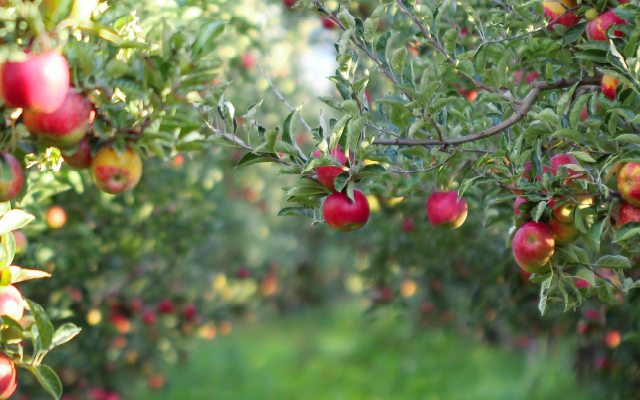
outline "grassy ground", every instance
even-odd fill
[[[312,312],[303,316],[277,320],[267,323],[235,326],[231,335],[199,344],[191,364],[171,369],[169,386],[156,393],[140,393],[137,398],[143,400],[454,400],[539,400],[590,399],[584,388],[578,388],[566,354],[534,355],[493,348],[449,333],[431,332],[412,335],[407,325],[389,317],[370,324],[352,307],[336,311]]]

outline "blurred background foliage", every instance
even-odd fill
[[[372,399],[590,398],[577,380],[595,376],[603,379],[588,388],[600,395],[621,382],[637,382],[637,370],[616,370],[615,357],[627,357],[626,365],[637,363],[632,342],[611,348],[604,345],[604,333],[614,325],[632,324],[625,317],[610,318],[600,303],[573,314],[554,309],[543,318],[539,316],[537,285],[531,285],[505,250],[512,209],[486,216],[480,211],[488,207],[469,191],[470,217],[461,229],[440,232],[426,222],[424,198],[404,198],[382,192],[369,198],[373,214],[366,228],[346,235],[298,218],[275,217],[286,201],[282,187],[292,183],[291,176],[275,176],[276,168],[265,164],[233,170],[242,153],[215,145],[209,150],[174,157],[170,162],[148,159],[142,181],[134,191],[118,197],[96,191],[87,173],[65,170],[59,173],[31,173],[32,190],[21,206],[38,217],[25,231],[30,244],[16,264],[56,271],[51,279],[21,286],[26,296],[44,305],[56,323],[71,321],[83,327],[83,333],[47,360],[62,377],[66,399],[108,400],[150,398],[203,399],[219,398]],[[321,105],[315,96],[332,95],[335,88],[327,78],[337,66],[332,44],[340,35],[311,13],[291,11],[281,0],[133,1],[147,36],[159,35],[163,18],[175,26],[194,26],[204,16],[230,20],[217,53],[226,61],[212,81],[234,81],[225,96],[237,107],[239,116],[258,99],[264,99],[258,119],[263,126],[276,126],[289,113],[256,67],[258,63],[292,105],[304,104],[303,115],[310,121],[316,119]],[[21,375],[16,399],[43,399],[47,397],[26,373]],[[367,15],[378,2],[352,1],[353,14]],[[390,90],[384,80],[374,80],[368,88],[376,99]],[[311,150],[310,138],[300,134],[297,140],[307,153]],[[488,217],[497,221],[489,231],[482,228]],[[620,315],[636,312],[631,304]],[[189,367],[175,366],[193,359]]]

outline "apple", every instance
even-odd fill
[[[518,197],[515,201],[514,208],[515,215],[519,215],[521,212],[519,208],[519,205],[523,203],[526,203],[528,200],[525,198]]]
[[[607,75],[603,75],[601,82],[602,93],[607,97],[613,101],[616,97],[616,91],[619,81]]]
[[[17,387],[17,372],[15,364],[13,360],[8,356],[3,353],[0,353],[0,400],[10,399],[9,398],[15,391]]]
[[[618,228],[624,225],[629,222],[640,222],[640,209],[628,203],[624,203],[619,210],[619,214],[617,220],[617,226]]]
[[[68,62],[59,52],[52,51],[38,55],[27,55],[27,60],[20,62],[6,62],[0,66],[0,94],[9,108],[22,108],[41,113],[53,113],[64,103],[69,87],[70,78]]]
[[[580,120],[584,122],[589,116],[588,112],[586,108],[587,107],[584,107],[581,112],[580,116]]]
[[[65,210],[59,206],[52,206],[47,210],[46,219],[47,224],[52,228],[61,228],[66,224],[67,218]]]
[[[174,312],[174,305],[172,301],[170,300],[164,300],[159,303],[158,307],[158,311],[161,313],[166,314],[170,314]]]
[[[553,209],[553,214],[554,218],[561,222],[566,223],[573,222],[574,220],[572,213],[576,206],[576,203],[565,202],[560,205],[556,206],[557,199],[553,198],[548,204],[549,207]]]
[[[574,280],[576,288],[586,288],[590,287],[590,285],[586,280],[579,278],[578,278]]]
[[[289,7],[291,7],[299,0],[283,0],[285,5]]]
[[[244,69],[248,69],[252,68],[255,64],[255,60],[250,54],[246,54],[241,57],[241,67]]]
[[[620,332],[616,331],[610,331],[605,334],[604,338],[604,342],[606,346],[613,349],[619,346],[621,342],[621,336]]]
[[[468,101],[472,102],[476,100],[478,96],[478,94],[477,90],[458,90],[458,93],[466,97]]]
[[[412,219],[411,218],[407,218],[403,220],[403,229],[405,233],[411,233],[414,229],[414,224]]]
[[[338,25],[328,18],[322,18],[322,24],[324,28],[329,29],[334,29],[338,28]]]
[[[10,179],[1,176],[2,172],[0,168],[0,202],[5,202],[13,199],[21,192],[24,182],[24,172],[21,164],[13,154],[9,153],[2,153],[2,156],[10,168],[12,175]]]
[[[62,105],[57,110],[52,113],[40,113],[29,110],[25,110],[23,117],[24,123],[28,131],[40,142],[46,145],[53,146],[63,149],[76,146],[85,136],[90,127],[89,118],[92,108],[91,104],[84,95],[70,89]]]
[[[334,181],[337,176],[341,173],[347,171],[346,167],[328,166],[321,166],[315,168],[318,180],[322,184],[326,187],[330,189],[335,190],[335,185]],[[339,161],[341,165],[345,166],[347,157],[337,146],[330,154]],[[323,154],[318,150],[316,150],[313,155],[314,157],[318,157]]]
[[[563,0],[555,1],[543,1],[542,3],[544,11],[544,16],[550,18],[550,24],[547,26],[551,29],[553,29],[553,25],[560,24],[568,28],[578,23],[581,18],[575,15],[577,10],[563,15],[569,9],[577,6],[576,0]],[[555,20],[552,24],[551,22]]]
[[[640,163],[629,162],[623,165],[618,172],[618,188],[621,196],[627,203],[640,208]]]
[[[377,286],[372,288],[370,293],[371,301],[375,304],[389,304],[392,300],[393,294],[390,288],[386,286]]]
[[[547,222],[549,227],[553,232],[554,238],[556,245],[567,245],[573,243],[579,236],[579,231],[574,222],[564,223],[554,218],[553,218]]]
[[[249,268],[245,266],[240,266],[242,267],[239,267],[236,273],[237,278],[240,279],[246,279],[250,277],[251,276],[251,272]]]
[[[86,135],[78,144],[76,152],[73,154],[68,156],[63,154],[63,158],[66,163],[71,167],[75,169],[81,170],[86,169],[90,167],[93,159],[92,154],[92,148],[89,139]]]
[[[194,319],[197,313],[197,307],[193,304],[186,304],[183,309],[183,313],[182,314],[183,318],[187,320],[191,320]]]
[[[142,161],[140,156],[137,151],[127,147],[122,155],[118,155],[112,147],[107,146],[100,149],[94,158],[91,164],[91,172],[95,183],[98,188],[103,191],[112,194],[119,194],[132,189],[138,184],[142,174]]]
[[[24,300],[19,290],[14,285],[8,285],[4,286],[0,286],[0,316],[7,316],[16,321],[20,320],[24,314]]]
[[[354,201],[352,202],[346,194],[341,192],[334,193],[328,196],[323,205],[323,213],[326,223],[332,228],[339,231],[344,232],[352,231],[361,228],[366,225],[370,215],[370,210],[368,201],[365,195],[360,191],[356,189],[354,192]]]
[[[158,390],[162,388],[165,384],[165,379],[163,375],[158,373],[150,377],[148,382],[151,389],[156,390]]]
[[[156,323],[157,319],[157,316],[155,312],[151,311],[148,311],[144,313],[142,319],[144,324],[148,325],[152,325]]]
[[[427,217],[433,226],[446,229],[452,229],[457,228],[463,224],[467,217],[468,209],[466,201],[462,197],[458,202],[458,194],[454,191],[447,192],[437,192],[432,194],[427,201]]]
[[[512,244],[513,254],[516,261],[520,266],[524,270],[531,273],[542,272],[546,270],[545,266],[554,253],[555,241],[553,232],[549,226],[543,222],[534,222],[533,221],[525,224],[517,231],[513,239]]]
[[[526,179],[530,179],[529,172],[530,171],[532,170],[532,166],[530,162],[525,163],[524,171],[522,177]],[[543,166],[543,173],[548,171],[553,173],[555,176],[555,174],[554,170],[550,167],[546,166]],[[538,182],[542,181],[542,177],[541,176],[537,176],[535,177]],[[533,174],[533,171],[530,173]]]
[[[612,25],[628,24],[629,22],[621,18],[617,17],[613,11],[609,11],[602,14],[587,24],[586,32],[589,40],[607,41],[606,32],[608,27]],[[615,30],[613,34],[617,37],[622,37],[624,32]]]
[[[28,241],[25,234],[21,231],[17,230],[12,232],[13,235],[15,240],[15,252],[17,255],[21,255],[26,253],[28,246]]]
[[[573,155],[567,154],[559,154],[551,157],[550,162],[554,177],[557,173],[558,169],[561,165],[576,165],[580,166],[579,161]],[[571,177],[576,177],[576,175],[584,175],[579,171],[575,171],[569,168],[568,167],[568,172]]]
[[[525,81],[528,85],[529,84],[535,81],[539,77],[539,73],[538,72],[530,73],[532,72],[527,72],[525,77]],[[525,73],[525,71],[520,70],[522,71],[516,71],[515,74],[515,84],[519,83],[522,79],[522,77]]]

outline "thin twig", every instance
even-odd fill
[[[598,272],[589,265],[585,266],[595,274],[604,280],[613,287],[614,287],[620,290],[621,291],[625,292],[625,290],[621,287],[617,285],[613,282],[607,277],[604,276]]]
[[[373,144],[382,145],[394,145],[417,146],[445,144],[459,144],[471,142],[483,139],[499,133],[511,127],[526,117],[531,108],[539,97],[542,91],[558,89],[571,87],[575,84],[591,84],[601,81],[601,75],[597,75],[593,77],[563,79],[550,83],[543,81],[538,81],[531,83],[532,90],[523,100],[519,109],[510,117],[499,124],[483,131],[456,138],[444,139],[442,142],[434,139],[421,139],[417,140],[407,139],[378,139],[374,140]]]
[[[260,65],[257,65],[257,67],[269,83],[272,89],[278,97],[286,106],[291,112],[294,112],[295,110],[287,101],[278,90],[270,79],[261,67]],[[300,120],[307,130],[311,133],[312,129],[307,123],[301,115],[298,115],[299,120]]]

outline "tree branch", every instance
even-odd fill
[[[382,145],[399,145],[410,146],[441,145],[439,144],[452,145],[466,143],[483,139],[499,133],[511,127],[526,117],[531,108],[538,99],[542,91],[558,89],[571,87],[577,83],[580,85],[590,85],[601,81],[601,76],[597,75],[593,77],[586,77],[582,79],[573,78],[569,79],[563,79],[550,83],[543,81],[538,81],[531,83],[532,90],[523,100],[519,108],[512,116],[495,126],[483,131],[456,138],[446,139],[442,141],[434,139],[423,139],[419,140],[403,139],[378,139],[374,140],[373,144]]]

